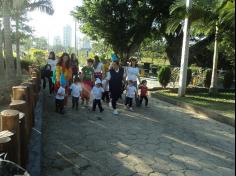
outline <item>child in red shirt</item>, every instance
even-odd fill
[[[144,98],[145,100],[145,105],[147,108],[148,104],[148,92],[147,81],[145,80],[144,79],[139,87],[140,91],[141,89],[140,100],[140,104],[141,106]]]

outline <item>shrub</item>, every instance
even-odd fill
[[[166,88],[169,83],[170,83],[171,75],[171,71],[170,67],[166,66],[163,66],[159,72],[158,77],[159,81],[162,86],[162,87]]]
[[[192,81],[192,70],[189,68],[187,71],[187,80],[186,85],[188,88],[189,85]]]
[[[210,88],[211,85],[212,71],[211,69],[207,69],[204,74],[204,85],[206,88]]]
[[[234,78],[234,74],[232,70],[230,70],[226,72],[224,76],[223,85],[224,89],[230,89],[233,84]]]
[[[173,84],[174,89],[176,84],[179,80],[180,68],[178,67],[176,67],[172,69],[171,74],[171,80],[170,80]]]
[[[21,66],[22,70],[24,70],[28,71],[29,66],[33,64],[33,61],[31,60],[21,60]]]

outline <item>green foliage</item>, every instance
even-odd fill
[[[207,69],[204,74],[204,85],[206,88],[210,88],[211,84],[212,74],[212,69]]]
[[[187,88],[192,81],[192,77],[193,79],[192,74],[192,70],[189,68],[187,71],[187,78],[186,87],[187,85]]]
[[[73,16],[79,20],[82,25],[81,30],[89,36],[94,40],[99,40],[104,39],[105,42],[111,44],[113,49],[121,58],[126,59],[130,56],[137,52],[141,44],[146,37],[148,37],[153,29],[153,25],[156,19],[162,19],[166,15],[168,15],[168,9],[172,2],[171,0],[161,0],[155,1],[151,0],[145,1],[134,1],[102,0],[98,1],[90,0],[84,0],[83,6],[78,8],[73,12]]]
[[[34,64],[33,60],[25,59],[23,60],[21,60],[21,66],[22,70],[28,70],[29,66]]]
[[[231,70],[230,70],[226,72],[224,76],[223,87],[226,89],[230,89],[233,84],[234,78],[234,72]]]
[[[164,68],[163,66],[159,72],[158,77],[159,81],[162,86],[162,87],[166,88],[169,83],[170,83],[171,77],[171,71],[170,67],[166,66],[164,66]]]

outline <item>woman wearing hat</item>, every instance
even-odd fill
[[[139,74],[140,71],[137,64],[138,62],[137,58],[133,57],[131,57],[130,60],[130,65],[131,66],[127,67],[126,73],[127,71],[127,81],[131,81],[133,82],[135,87],[137,88],[138,86],[138,81],[141,82],[141,80]]]
[[[108,73],[106,80],[109,81],[109,86],[110,90],[112,107],[114,111],[113,112],[114,115],[118,115],[117,106],[117,102],[121,96],[123,92],[123,82],[124,82],[126,77],[125,74],[124,70],[120,65],[118,57],[113,55],[112,58],[112,65],[110,70]]]

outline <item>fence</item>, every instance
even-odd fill
[[[11,102],[6,110],[2,111],[0,114],[0,153],[7,153],[7,160],[11,161],[15,163],[24,168],[25,168],[28,160],[28,145],[30,140],[32,129],[34,125],[34,110],[36,106],[38,99],[40,90],[41,78],[39,69],[30,67],[30,79],[26,80],[27,81],[22,82],[16,86],[12,86],[11,89],[12,93]]]

